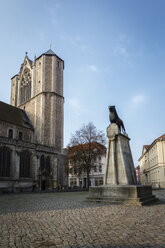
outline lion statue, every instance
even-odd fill
[[[126,133],[125,128],[123,122],[119,117],[116,111],[116,110],[115,106],[109,106],[109,114],[110,122],[112,123],[114,123],[118,126],[120,133],[121,131],[125,134]]]

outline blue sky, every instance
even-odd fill
[[[165,117],[164,113],[165,99],[165,21],[165,0],[37,0],[33,1],[11,0],[0,0],[0,89],[0,100],[9,103],[10,99],[10,79],[13,75],[17,74],[24,59],[25,54],[27,50],[29,58],[33,59],[34,55],[38,56],[49,49],[49,44],[52,43],[52,50],[65,61],[64,80],[65,111],[64,134],[64,141],[65,147],[69,142],[71,134],[91,120],[97,128],[106,132],[106,128],[109,124],[108,105],[116,105],[118,114],[123,120],[128,134],[131,139],[131,147],[135,165],[137,165],[144,144],[149,144],[156,138],[165,133]]]

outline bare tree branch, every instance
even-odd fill
[[[99,152],[102,150],[106,151],[105,150],[105,145],[106,141],[104,133],[102,131],[98,131],[91,121],[87,125],[83,125],[80,129],[76,131],[74,135],[71,136],[71,139],[69,145],[69,158],[71,162],[72,166],[72,168],[77,175],[79,176],[83,173],[87,173],[87,187],[89,187],[89,175],[92,167],[93,167]]]

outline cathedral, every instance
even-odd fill
[[[60,58],[50,49],[32,61],[28,57],[27,52],[21,67],[19,73],[11,78],[11,94],[10,105],[0,101],[0,188],[0,192],[20,192],[40,190],[52,190],[65,185],[64,169],[63,136],[63,107],[64,103],[63,90],[63,79],[64,61]]]

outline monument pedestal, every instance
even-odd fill
[[[87,199],[88,201],[103,202],[119,203],[123,203],[129,205],[137,205],[141,206],[150,203],[155,202],[157,199],[152,194],[152,188],[151,186],[131,185],[110,185],[106,186],[102,186],[90,187],[89,190],[89,195]]]
[[[89,195],[87,199],[89,201],[117,202],[122,203],[138,205],[144,205],[148,203],[153,202],[157,200],[152,194],[152,186],[145,186],[137,185],[137,181],[131,151],[129,143],[129,137],[125,134],[121,134],[117,125],[113,123],[107,128],[108,144],[106,158],[106,170],[104,178],[104,186],[90,187],[89,190]]]

